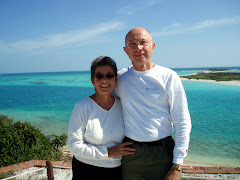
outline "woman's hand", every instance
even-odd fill
[[[130,142],[129,142],[126,142],[119,144],[110,148],[108,148],[108,157],[110,158],[114,158],[124,156],[133,155],[136,150],[133,148],[128,147],[126,146],[134,144]]]

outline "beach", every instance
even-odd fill
[[[235,85],[239,86],[240,85],[240,81],[220,81],[210,80],[196,79],[190,79],[182,77],[179,79],[186,81],[193,81],[204,82],[213,83],[222,84],[231,85]]]
[[[183,76],[195,75],[199,73],[198,71],[198,73],[189,74],[180,76],[181,80],[188,81],[192,81],[205,82],[214,83],[221,84],[234,85],[238,85],[238,86],[240,85],[240,81],[233,81],[235,80],[227,81],[221,81],[211,80],[197,79],[191,78],[191,79],[186,77],[186,78]],[[214,71],[210,70],[206,70],[200,71],[202,73],[214,73],[229,72],[240,72],[239,69],[225,70],[223,70],[219,71],[215,69]]]

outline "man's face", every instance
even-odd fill
[[[143,66],[146,64],[150,63],[151,65],[151,56],[154,49],[155,45],[152,41],[151,35],[145,30],[141,28],[137,28],[135,29],[134,29],[127,35],[126,40],[126,47],[124,47],[124,50],[127,54],[131,60],[134,67]]]

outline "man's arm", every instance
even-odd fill
[[[183,163],[183,158],[187,156],[188,149],[189,145],[191,128],[191,119],[190,114],[188,109],[188,105],[186,95],[181,81],[178,75],[177,74],[173,74],[173,76],[171,80],[169,91],[169,100],[170,112],[172,120],[173,125],[174,123],[175,139],[175,144],[173,154],[174,155],[173,160],[173,165],[172,167],[167,174],[165,178],[165,180],[176,180],[180,179],[181,168]]]
[[[169,91],[169,103],[171,119],[174,126],[174,136],[175,144],[173,154],[174,154],[173,163],[181,165],[183,164],[183,158],[187,156],[188,149],[189,145],[191,128],[191,119],[190,114],[188,108],[188,104],[186,95],[181,81],[179,77],[175,72],[172,76]]]

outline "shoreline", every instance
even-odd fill
[[[195,166],[210,167],[239,167],[237,166],[233,166],[221,164],[208,163],[202,162],[198,162],[194,161],[184,160],[183,162],[183,166]]]
[[[219,84],[234,85],[240,85],[240,81],[219,81],[213,80],[197,79],[189,79],[184,77],[184,76],[195,75],[198,73],[193,73],[195,74],[181,75],[180,78],[181,80],[186,81],[194,81],[203,82],[214,83]],[[205,70],[201,72],[206,73],[210,73],[225,72],[223,71],[217,71]],[[234,70],[226,70],[226,71],[230,72],[228,71],[233,71],[237,69],[232,69]]]
[[[240,81],[220,81],[210,80],[196,79],[190,79],[182,77],[180,77],[181,80],[186,81],[190,81],[205,82],[211,83],[222,84],[231,85],[235,85],[239,86],[240,85]]]

